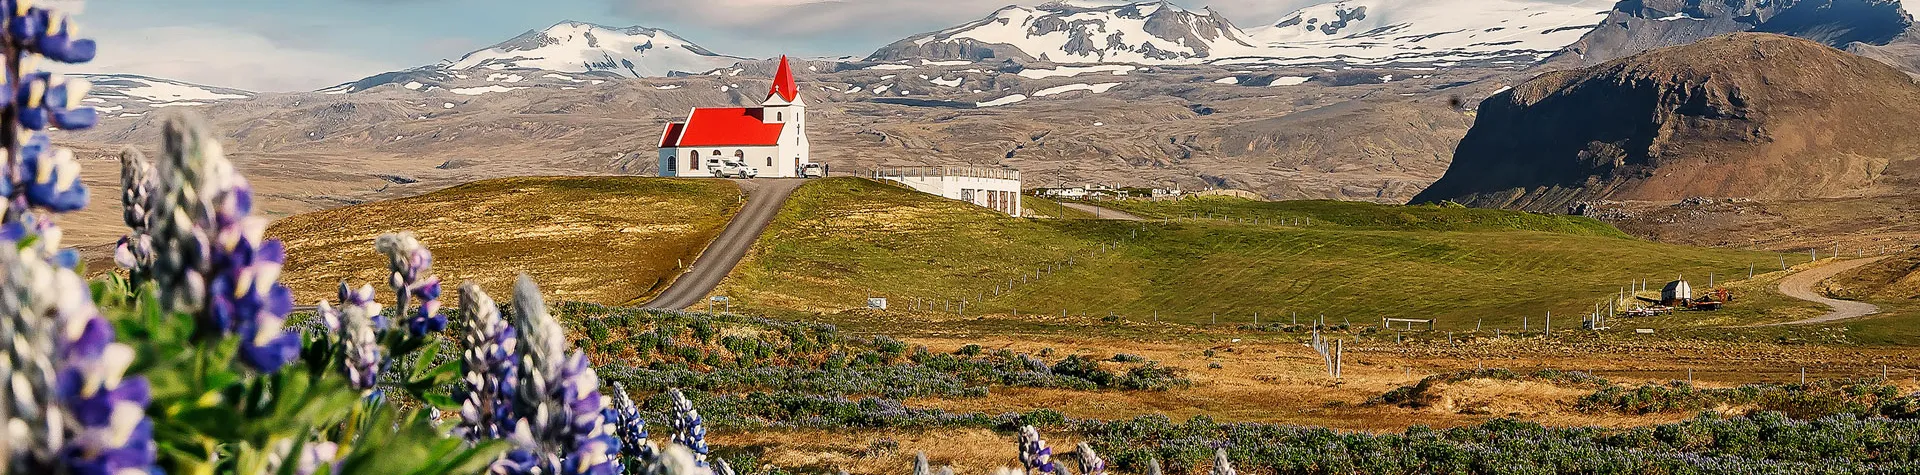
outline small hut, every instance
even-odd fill
[[[1690,284],[1683,279],[1668,282],[1663,288],[1661,292],[1661,304],[1667,306],[1685,306],[1694,298]]]

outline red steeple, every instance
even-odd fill
[[[797,97],[799,90],[792,73],[786,56],[782,56],[772,87],[769,93],[769,100],[776,95],[789,102],[794,101]]]

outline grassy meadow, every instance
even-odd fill
[[[1265,323],[1324,314],[1330,322],[1377,323],[1381,317],[1438,318],[1442,329],[1536,325],[1551,310],[1559,328],[1574,328],[1591,308],[1631,280],[1646,279],[1657,285],[1682,274],[1703,284],[1708,274],[1745,276],[1749,266],[1777,262],[1778,254],[1664,245],[1631,238],[1603,223],[1583,218],[1432,206],[1408,207],[1332,202],[1261,203],[1218,199],[1128,204],[1120,209],[1150,217],[1165,218],[1211,214],[1236,218],[1134,222],[1010,218],[986,210],[863,179],[834,179],[812,182],[798,190],[756,249],[717,292],[751,308],[831,310],[860,307],[868,297],[887,297],[893,310],[911,310],[917,298],[922,311],[957,314],[964,299],[969,313],[1114,316],[1135,322],[1157,317],[1164,322],[1250,324],[1257,311]],[[1756,311],[1746,316],[1737,311],[1709,315],[1713,320],[1786,318]],[[1690,320],[1672,319],[1672,325],[1693,326]]]
[[[338,281],[384,287],[386,259],[371,248],[376,235],[412,229],[436,255],[436,272],[453,285],[472,279],[490,291],[505,292],[518,272],[532,275],[553,300],[613,304],[636,303],[664,289],[683,263],[692,262],[740,207],[740,191],[730,181],[616,177],[577,177],[569,178],[511,178],[480,181],[414,197],[358,205],[286,218],[273,223],[268,234],[286,241],[289,252],[284,280],[303,304],[332,299]]]

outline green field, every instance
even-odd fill
[[[1214,219],[1137,222],[1009,218],[983,209],[862,179],[834,179],[813,182],[799,189],[754,252],[718,291],[751,308],[827,311],[860,307],[868,297],[887,297],[893,310],[910,309],[916,301],[934,313],[958,313],[958,302],[967,301],[967,313],[1113,315],[1135,321],[1150,319],[1195,323],[1250,323],[1257,311],[1268,322],[1294,313],[1356,323],[1378,322],[1382,317],[1438,318],[1442,329],[1518,327],[1524,318],[1536,324],[1550,310],[1561,328],[1573,328],[1592,305],[1634,278],[1661,283],[1675,276],[1745,275],[1750,265],[1777,262],[1776,254],[1655,244],[1627,237],[1608,225],[1583,218],[1442,207],[1406,207],[1327,202],[1263,203],[1221,200],[1145,203],[1123,209],[1155,217],[1233,213],[1245,223]],[[1267,223],[1285,217],[1312,218],[1312,226],[1246,224],[1256,217]],[[1772,318],[1756,310],[1741,318],[1760,322]],[[1673,326],[1692,326],[1691,321],[1675,319]],[[1716,314],[1715,321],[1742,314]]]

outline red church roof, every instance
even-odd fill
[[[763,108],[696,108],[686,123],[669,125],[663,138],[662,147],[755,146],[770,146],[777,145],[785,123],[764,123],[762,118]]]
[[[663,136],[662,142],[660,146],[662,148],[674,147],[678,143],[684,129],[684,123],[669,123]]]
[[[788,102],[794,101],[798,96],[799,90],[786,57],[782,56],[773,84],[768,96],[768,100],[777,95]]]

